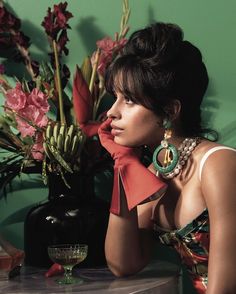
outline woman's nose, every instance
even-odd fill
[[[115,101],[113,105],[111,107],[107,112],[107,117],[109,118],[116,119],[114,118],[119,118],[120,116],[120,112],[119,107],[117,101]]]

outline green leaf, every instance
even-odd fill
[[[48,118],[49,118],[54,121],[58,120],[57,119],[58,113],[58,109],[55,104],[53,100],[50,98],[47,100],[50,106],[50,109],[48,113],[47,114]]]
[[[63,158],[60,154],[59,152],[53,145],[49,144],[48,145],[48,146],[55,159],[59,162],[62,167],[66,169],[65,170],[69,171],[67,172],[73,173],[73,171],[66,161]]]

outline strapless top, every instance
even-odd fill
[[[156,236],[158,236],[161,243],[166,245],[171,246],[179,253],[182,261],[185,265],[190,276],[193,282],[194,287],[199,294],[204,294],[206,290],[208,278],[208,268],[209,246],[209,218],[208,211],[206,208],[198,217],[189,223],[183,228],[170,231],[164,229],[159,227],[155,222],[154,225],[154,231]]]

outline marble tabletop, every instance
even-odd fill
[[[0,279],[0,293],[19,294],[64,293],[80,293],[103,294],[107,293],[122,294],[132,293],[159,294],[181,294],[180,286],[181,282],[180,273],[180,268],[176,265],[166,262],[155,260],[137,274],[126,278],[117,278],[110,272],[108,268],[78,268],[74,270],[74,275],[80,277],[85,281],[80,285],[60,285],[55,282],[56,277],[46,278],[44,276],[46,269],[28,267],[22,266],[20,275],[19,275],[10,280],[4,279]]]

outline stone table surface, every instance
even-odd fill
[[[9,280],[1,278],[0,281],[0,293],[32,294],[41,293],[80,293],[103,294],[108,293],[121,294],[125,293],[166,294],[181,294],[181,284],[180,269],[177,265],[162,261],[155,260],[137,274],[126,278],[117,278],[110,272],[108,268],[76,268],[73,275],[81,277],[84,281],[81,285],[60,285],[56,283],[56,277],[45,278],[44,276],[46,269],[23,266],[19,275]]]

